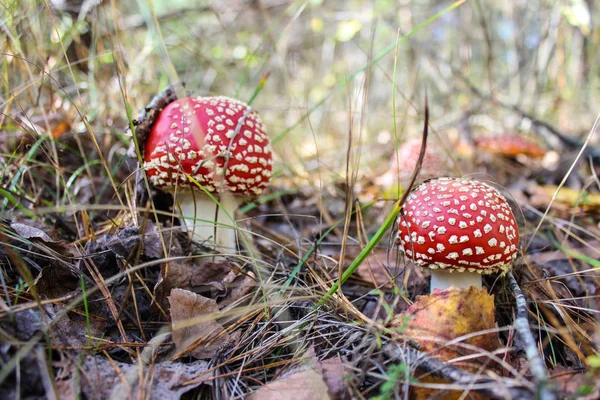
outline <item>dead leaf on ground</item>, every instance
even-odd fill
[[[66,399],[84,396],[89,400],[140,398],[146,398],[152,400],[178,400],[186,392],[204,383],[198,378],[206,374],[206,379],[210,378],[211,374],[205,372],[210,368],[206,361],[195,361],[191,363],[171,362],[169,361],[151,365],[142,365],[144,370],[140,371],[140,364],[128,364],[115,361],[111,362],[102,356],[88,356],[81,360],[70,360],[59,375],[63,379],[57,379],[56,386],[59,398]],[[193,384],[181,386],[191,380],[195,380]],[[139,379],[143,378],[141,386]]]
[[[50,335],[53,339],[53,346],[67,346],[75,348],[81,348],[88,345],[94,345],[98,343],[97,338],[101,337],[105,331],[107,326],[106,320],[95,318],[92,314],[88,320],[85,315],[73,312],[62,314],[63,308],[57,305],[50,304],[45,306],[49,319],[53,321],[50,330]]]
[[[330,396],[332,400],[344,400],[350,397],[347,386],[345,376],[345,372],[347,369],[343,360],[338,357],[332,357],[318,363],[324,380],[328,388]]]
[[[530,194],[529,204],[537,208],[546,208],[556,194],[553,204],[554,209],[565,212],[569,211],[571,212],[585,210],[592,208],[596,208],[600,207],[600,194],[583,192],[580,190],[575,190],[567,187],[563,187],[557,192],[558,186],[552,185],[543,185],[531,184],[527,189]],[[572,210],[575,206],[579,209]]]
[[[100,337],[106,328],[106,322],[100,318],[90,318],[88,324],[84,315],[71,312],[62,314],[63,309],[60,305],[54,304],[47,304],[43,306],[44,308],[44,316],[38,308],[33,308],[14,313],[11,318],[7,318],[7,322],[0,322],[0,327],[5,330],[8,334],[13,335],[19,339],[26,341],[31,339],[37,331],[48,331],[49,337],[52,337],[52,346],[68,346],[76,348],[80,348],[89,344],[88,337],[95,338]],[[51,323],[50,327],[47,326]]]
[[[26,239],[32,239],[37,238],[42,240],[45,242],[54,242],[47,233],[42,230],[38,228],[27,224],[21,223],[11,223],[10,226],[17,234]]]
[[[328,393],[328,388],[322,376],[315,370],[310,369],[303,371],[298,371],[286,377],[277,379],[263,386],[259,389],[246,397],[246,400],[278,400],[285,399],[306,400],[330,400],[332,399]]]
[[[345,364],[341,358],[336,356],[320,361],[316,358],[314,348],[311,347],[307,352],[308,359],[304,363],[285,372],[278,378],[260,388],[245,399],[250,400],[277,400],[290,398],[302,400],[326,400],[345,400],[350,398],[345,380]]]
[[[170,261],[168,271],[164,266],[161,271],[161,277],[155,288],[155,296],[160,305],[164,308],[168,308],[166,297],[170,294],[172,289],[178,288],[187,290],[215,300],[218,304],[219,309],[226,307],[251,292],[256,285],[255,275],[250,271],[242,271],[234,264],[226,260],[221,260],[213,262],[209,261],[203,262],[196,260],[200,265],[194,264],[194,259]]]
[[[598,380],[598,376],[594,376],[590,373],[586,374],[565,367],[557,366],[552,371],[552,375],[550,379],[556,386],[557,390],[561,393],[561,398],[576,398],[582,400],[592,400],[600,398],[600,380]]]
[[[222,347],[230,343],[233,339],[216,320],[219,310],[216,301],[182,289],[173,289],[168,299],[170,304],[170,310],[172,321],[172,336],[178,353],[183,355],[188,353],[197,359],[210,359]]]
[[[385,247],[375,247],[367,256],[354,273],[353,277],[359,279],[370,286],[388,290],[392,288],[393,280],[396,279],[399,285],[403,285],[406,269],[403,258],[396,260],[396,253],[395,248],[391,250]],[[350,246],[346,248],[344,260],[344,269],[348,268],[353,261],[357,258],[362,249],[360,246]],[[425,282],[426,277],[419,269],[416,272],[409,275],[407,284],[412,288]],[[324,247],[320,254],[334,258],[339,257],[340,245],[328,245]],[[336,274],[337,270],[332,272]]]

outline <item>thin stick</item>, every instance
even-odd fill
[[[519,286],[513,274],[509,271],[507,274],[512,292],[513,292],[516,300],[517,314],[514,325],[519,336],[525,347],[526,356],[530,364],[530,370],[537,383],[539,391],[539,398],[542,400],[553,400],[557,399],[556,393],[553,392],[549,386],[548,378],[544,363],[537,349],[536,342],[531,331],[529,326],[527,300],[524,293]]]

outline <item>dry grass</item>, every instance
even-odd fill
[[[529,320],[547,369],[569,394],[594,389],[592,378],[598,366],[598,283],[599,204],[581,204],[599,191],[596,153],[588,151],[574,164],[582,143],[598,146],[594,123],[597,114],[599,30],[584,18],[600,14],[584,2],[485,4],[481,1],[459,2],[438,16],[453,3],[378,1],[122,1],[84,2],[89,10],[55,6],[61,2],[0,0],[2,55],[0,59],[0,281],[0,394],[28,397],[63,393],[65,377],[90,354],[109,360],[119,382],[128,379],[123,364],[158,366],[170,358],[189,365],[192,357],[172,352],[168,309],[157,297],[156,285],[167,264],[177,264],[191,255],[198,261],[210,256],[205,249],[189,242],[174,222],[169,196],[152,193],[152,202],[141,204],[135,196],[137,163],[126,155],[132,138],[125,132],[140,110],[168,84],[178,84],[178,95],[227,95],[247,101],[260,89],[252,105],[266,123],[277,156],[271,191],[246,207],[238,225],[254,234],[258,252],[246,251],[228,258],[241,274],[255,273],[261,286],[220,310],[216,317],[236,339],[219,349],[198,374],[182,385],[193,387],[188,398],[240,398],[306,360],[339,357],[346,363],[346,388],[355,398],[403,396],[408,383],[415,383],[415,358],[397,359],[384,351],[386,343],[408,345],[406,334],[389,329],[387,322],[426,289],[425,275],[397,253],[388,234],[343,289],[344,296],[337,296],[316,312],[311,311],[382,224],[399,192],[379,188],[372,182],[385,172],[398,142],[421,134],[426,92],[428,97],[430,135],[453,159],[453,175],[480,177],[497,182],[513,200],[521,222],[522,254],[514,273],[530,301]],[[504,346],[494,355],[504,364],[496,381],[534,390],[523,347],[514,332],[515,304],[504,277],[486,277],[486,285],[496,297],[498,329]],[[458,142],[482,135],[517,131],[546,144],[551,150],[544,161],[485,159],[457,154]],[[582,196],[572,204],[540,197],[539,185],[564,185]],[[140,382],[152,382],[155,372],[147,367],[136,370]],[[15,222],[30,227],[27,232],[15,232]]]

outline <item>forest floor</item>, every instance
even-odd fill
[[[600,398],[600,179],[600,140],[596,121],[600,67],[593,62],[600,46],[600,30],[591,23],[600,12],[586,2],[491,5],[463,1],[449,2],[335,1],[154,1],[8,1],[2,4],[0,152],[0,398],[298,399],[397,398]],[[445,359],[439,355],[465,338],[438,337],[434,351],[410,327],[412,305],[429,292],[430,274],[398,248],[396,218],[415,166],[398,168],[398,147],[413,139],[420,144],[425,130],[428,150],[443,159],[442,170],[431,171],[423,161],[418,181],[437,175],[486,181],[506,197],[520,229],[519,251],[510,273],[483,275],[484,292],[493,295],[492,329],[468,335],[494,335],[498,344],[492,351],[472,347]],[[235,215],[240,251],[221,255],[209,242],[199,243],[182,230],[172,195],[145,184],[138,157],[144,152],[141,119],[169,103],[159,96],[172,87],[173,97],[225,95],[247,101],[262,117],[273,147],[274,163],[270,187],[258,198],[246,199]],[[529,147],[506,149],[514,137],[527,142]],[[464,369],[461,363],[476,358],[478,369]]]

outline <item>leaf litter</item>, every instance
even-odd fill
[[[246,248],[239,254],[218,257],[200,243],[191,243],[173,216],[171,196],[147,188],[135,160],[135,148],[121,131],[127,124],[122,106],[115,115],[94,120],[94,112],[82,119],[60,93],[42,90],[31,94],[43,108],[8,109],[0,122],[0,177],[3,205],[0,223],[0,357],[2,361],[0,393],[1,398],[182,398],[323,398],[332,399],[404,396],[423,373],[439,374],[454,389],[463,391],[478,383],[509,390],[475,389],[493,399],[507,393],[532,397],[535,390],[525,342],[514,332],[515,300],[503,276],[485,277],[485,285],[494,296],[496,327],[501,343],[496,355],[502,358],[501,368],[484,368],[470,375],[452,368],[463,361],[452,353],[445,364],[436,364],[429,349],[414,344],[415,333],[403,323],[390,324],[394,316],[416,308],[428,285],[428,275],[393,248],[393,231],[373,251],[327,306],[313,312],[314,305],[356,258],[390,211],[390,201],[402,188],[378,188],[377,179],[361,169],[354,187],[335,172],[335,178],[321,179],[322,159],[310,159],[297,170],[284,168],[271,190],[254,204],[246,204],[243,227],[255,233],[256,255]],[[472,95],[480,98],[486,113],[471,109],[439,137],[445,148],[453,148],[456,135],[476,144],[481,132],[474,117],[511,121],[505,113],[510,109],[550,150],[541,161],[522,154],[509,157],[486,155],[474,148],[466,154],[453,154],[453,173],[483,175],[499,184],[512,199],[526,233],[515,274],[527,297],[530,324],[550,378],[561,397],[597,398],[599,358],[597,249],[600,238],[598,207],[597,152],[593,144],[585,152],[587,163],[579,162],[561,189],[557,188],[572,166],[581,144],[552,126],[497,98],[484,98],[476,88]],[[175,94],[170,90],[149,105],[134,124],[141,145],[152,118]],[[344,231],[345,210],[353,212]]]

